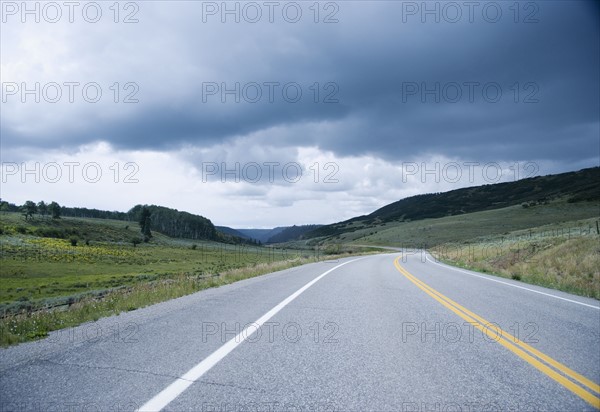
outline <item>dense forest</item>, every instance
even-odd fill
[[[152,205],[147,206],[137,205],[127,212],[128,215],[133,216],[134,220],[138,221],[144,207],[150,212],[151,225],[150,226],[152,230],[157,231],[171,237],[193,239],[218,240],[217,231],[211,221],[205,217],[164,207]]]

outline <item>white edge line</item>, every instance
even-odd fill
[[[435,264],[445,267],[476,277],[484,279],[490,281],[521,289],[562,300],[600,310],[600,307],[581,302],[574,300],[561,297],[551,294],[539,291],[518,285],[491,278],[486,276],[480,275],[458,268],[448,265],[437,262],[434,260],[430,260],[427,253],[425,256],[427,260]]]
[[[243,330],[234,338],[227,342],[184,374],[139,408],[138,412],[160,411],[181,394],[189,387],[238,346],[248,338],[266,322],[311,286],[330,273],[342,266],[366,258],[360,257],[340,264],[328,270],[309,282],[301,288],[285,299]]]

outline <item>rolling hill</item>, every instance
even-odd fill
[[[575,203],[600,200],[600,168],[596,167],[573,172],[529,178],[511,182],[457,189],[449,192],[419,195],[406,198],[382,207],[368,215],[356,217],[345,221],[320,227],[304,234],[305,238],[309,239],[338,237],[351,232],[368,229],[374,232],[383,225],[389,226],[414,221],[464,215],[471,213],[488,211],[516,206],[526,208],[559,200],[563,200],[568,203]]]

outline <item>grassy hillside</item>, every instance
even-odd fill
[[[2,212],[0,218],[0,346],[43,336],[49,331],[143,306],[233,281],[302,263],[313,258],[314,253],[310,251],[296,251],[184,239],[173,239],[154,231],[151,242],[136,244],[131,239],[139,238],[140,230],[137,223],[116,220],[64,217],[60,219],[40,218],[25,220],[20,213]]]
[[[596,202],[600,200],[600,167],[573,172],[523,179],[519,181],[459,189],[443,193],[419,195],[400,200],[377,210],[366,216],[357,217],[347,221],[325,226],[305,234],[307,238],[322,238],[336,236],[363,229],[371,229],[371,232],[382,230],[382,225],[387,224],[395,225],[413,221],[463,215],[472,213],[506,208],[511,206],[524,207],[543,205],[560,199],[575,204],[582,202]]]
[[[591,219],[586,225],[594,225],[600,213],[600,202],[595,201],[571,203],[565,200],[557,200],[548,203],[528,207],[516,206],[461,215],[407,222],[388,222],[366,227],[357,222],[350,223],[346,227],[346,231],[336,236],[312,240],[313,243],[319,242],[328,243],[351,243],[376,245],[430,248],[439,245],[451,242],[455,243],[472,241],[478,238],[506,234],[510,232],[563,222],[579,221],[585,219]]]
[[[0,214],[0,234],[9,235],[19,234],[43,237],[66,238],[74,237],[83,242],[88,241],[124,242],[129,243],[132,238],[140,235],[140,229],[137,222],[131,222],[107,219],[81,218],[66,217],[61,219],[52,219],[48,217],[43,218],[39,217],[32,219],[25,220],[20,213],[4,212]],[[154,232],[157,241],[163,241],[166,237]]]

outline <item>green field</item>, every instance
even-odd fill
[[[137,225],[108,220],[63,218],[59,221],[41,220],[25,222],[19,214],[9,213],[1,216],[0,256],[1,262],[0,308],[20,301],[23,307],[23,302],[52,304],[57,303],[49,298],[64,297],[74,298],[86,292],[129,286],[138,283],[172,278],[181,275],[194,276],[199,278],[210,277],[233,269],[265,263],[298,258],[298,253],[288,250],[281,250],[244,245],[231,245],[211,242],[171,239],[156,233],[151,242],[135,245],[126,241],[136,234]],[[73,246],[70,240],[35,236],[53,230],[65,231],[78,234],[77,246]],[[304,251],[303,255],[310,256],[311,252]]]
[[[318,249],[294,250],[171,238],[154,232],[151,242],[134,245],[131,239],[140,235],[137,223],[100,219],[80,219],[67,217],[57,220],[39,218],[26,220],[19,213],[1,213],[0,218],[0,337],[0,345],[7,345],[45,336],[50,331],[174,298],[208,288],[318,260],[332,255]]]

